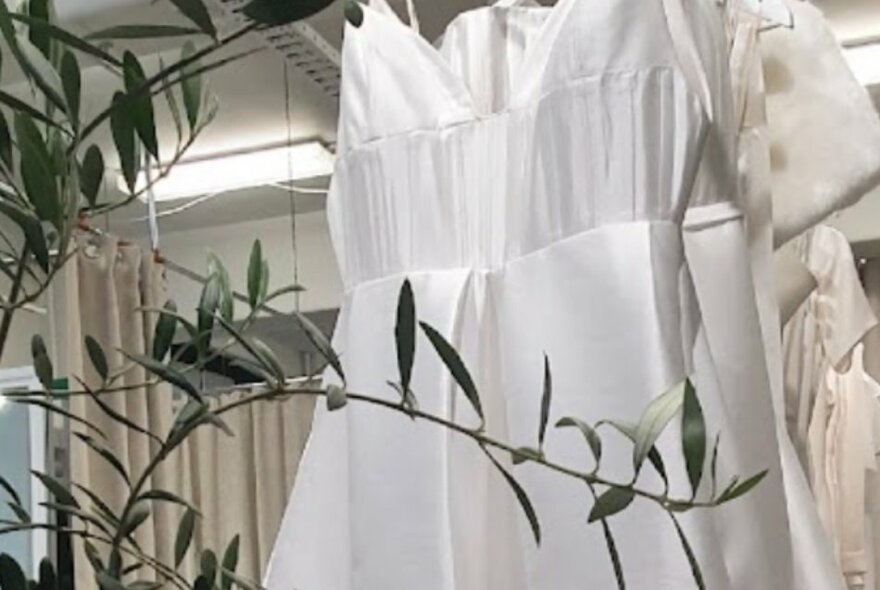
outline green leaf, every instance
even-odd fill
[[[231,590],[233,579],[225,572],[230,572],[234,573],[237,569],[239,560],[240,542],[240,535],[236,535],[228,545],[224,553],[222,561],[221,590]]]
[[[119,517],[99,496],[89,489],[79,484],[74,483],[74,486],[87,496],[88,496],[94,507],[106,521],[114,528],[118,528],[120,523]]]
[[[252,0],[242,11],[245,16],[260,24],[268,26],[278,26],[302,20],[320,12],[332,4],[334,0],[300,0],[296,1],[284,0]]]
[[[115,577],[106,571],[101,570],[96,572],[96,581],[98,582],[99,590],[125,590],[125,585]]]
[[[109,528],[100,520],[91,514],[79,508],[63,504],[50,502],[42,502],[40,505],[51,511],[78,518],[84,522],[95,526],[107,535],[112,535]]]
[[[123,177],[130,192],[135,193],[138,174],[138,159],[135,138],[135,118],[130,104],[124,93],[118,91],[113,98],[113,105],[110,118],[110,125],[115,147],[119,156]]]
[[[67,111],[72,122],[77,126],[80,114],[81,90],[81,69],[75,56],[71,51],[66,51],[62,57],[61,68],[61,76],[64,93],[66,101],[68,107]]]
[[[639,422],[635,435],[633,458],[634,469],[638,472],[657,440],[674,416],[679,412],[683,405],[685,386],[682,382],[651,402],[644,412]]]
[[[344,15],[347,21],[355,27],[359,28],[362,25],[364,18],[363,10],[356,0],[344,0]]]
[[[598,520],[607,518],[616,514],[624,510],[633,502],[635,496],[632,488],[624,488],[612,487],[598,497],[588,517],[588,522],[592,523]]]
[[[598,520],[602,527],[607,550],[609,554],[618,588],[618,590],[626,590],[625,577],[619,552],[609,523],[606,517]],[[594,485],[588,484],[588,488],[593,498],[594,502],[598,500]]]
[[[543,448],[549,416],[552,399],[552,374],[549,359],[545,353],[544,358],[544,381],[542,398],[541,403],[540,421],[539,426],[539,448]]]
[[[196,60],[181,72],[185,77],[181,84],[185,112],[191,130],[195,130],[198,126],[201,108],[203,101],[203,92],[202,77],[199,75],[186,75],[190,72],[199,68],[199,64]],[[191,59],[196,53],[195,45],[191,42],[187,42],[183,48],[181,58],[182,61]]]
[[[602,457],[602,442],[600,437],[597,432],[593,428],[583,421],[579,419],[570,417],[564,417],[555,424],[557,428],[573,427],[579,429],[589,446],[598,467]]]
[[[122,414],[116,411],[103,400],[101,396],[86,388],[88,394],[92,400],[101,410],[115,421],[122,424],[135,431],[145,435],[157,442],[161,444],[161,440],[148,430],[133,421]]]
[[[0,112],[0,159],[8,170],[12,172],[14,165],[12,139],[7,119],[1,110]]]
[[[25,114],[34,119],[58,129],[63,129],[58,123],[48,116],[30,105],[11,95],[0,90],[0,103],[8,107],[17,113]]]
[[[58,585],[57,578],[54,567],[51,561],[48,557],[44,557],[40,562],[39,569],[39,575],[38,590],[58,590]]]
[[[17,55],[20,64],[25,72],[34,82],[50,102],[60,109],[66,112],[63,87],[60,76],[49,61],[40,50],[33,45],[27,38],[19,36],[17,40]]]
[[[14,487],[0,474],[0,486],[15,503],[21,504],[21,499]]]
[[[717,488],[717,465],[721,434],[719,432],[716,436],[712,454],[710,470],[711,472],[711,494],[713,498],[715,497]]]
[[[682,447],[685,458],[687,471],[693,495],[695,498],[702,478],[707,449],[707,437],[705,420],[701,406],[691,381],[688,379],[685,386],[683,408],[682,431]]]
[[[217,32],[206,6],[201,0],[171,0],[172,3],[194,24],[203,32],[212,37],[216,38]]]
[[[290,289],[294,292],[300,292],[306,290],[300,286],[296,285],[291,286],[280,289],[273,292],[272,296],[268,296],[268,290],[270,278],[270,269],[268,261],[264,260],[261,276],[260,293],[260,300],[267,301],[283,293],[286,289]]]
[[[152,354],[153,358],[158,361],[163,361],[167,355],[173,342],[174,336],[176,331],[177,321],[176,317],[177,307],[173,300],[168,300],[163,308],[172,313],[160,313],[156,324],[153,341]]]
[[[115,66],[120,66],[121,62],[113,56],[102,49],[88,42],[82,38],[64,29],[45,21],[28,15],[12,13],[11,18],[28,26],[32,33],[37,32],[43,33],[69,47],[90,55]],[[95,37],[88,35],[86,39]]]
[[[123,351],[123,354],[132,361],[143,367],[148,372],[182,390],[195,400],[202,402],[202,396],[198,391],[181,373],[170,366],[143,355],[138,355],[127,353]]]
[[[515,466],[529,461],[537,461],[543,459],[543,454],[540,450],[527,447],[521,447],[512,452],[512,460]]]
[[[213,590],[211,582],[201,574],[196,579],[194,584],[192,590]]]
[[[109,373],[108,363],[103,349],[96,339],[91,336],[85,336],[85,343],[88,355],[93,366],[96,372],[104,382],[108,379]]]
[[[50,13],[49,0],[30,0],[28,4],[28,9],[29,15],[35,22],[48,23],[50,19]],[[51,41],[48,35],[45,31],[38,28],[31,28],[29,32],[29,38],[32,44],[45,56],[51,59]]]
[[[540,545],[542,536],[540,523],[530,499],[527,493],[517,481],[485,447],[482,447],[483,451],[503,477],[514,493],[529,523],[532,533],[537,544]]]
[[[262,341],[255,337],[251,337],[250,340],[251,345],[257,354],[257,358],[265,364],[267,369],[272,373],[279,384],[283,384],[286,380],[286,374],[279,360],[272,349]]]
[[[58,227],[60,220],[60,204],[54,164],[46,142],[32,118],[17,112],[14,123],[19,150],[21,155],[20,170],[28,198],[33,205],[39,218],[44,221],[50,221]]]
[[[218,567],[218,562],[216,554],[211,549],[206,549],[201,552],[200,567],[201,575],[207,579],[211,586],[213,586],[216,580],[216,576]]]
[[[104,566],[103,561],[97,548],[89,541],[85,539],[84,544],[85,553],[94,570],[99,571],[104,571]]]
[[[94,207],[97,201],[97,198],[103,183],[105,172],[105,164],[102,152],[98,146],[92,145],[86,151],[80,170],[80,187],[82,192],[90,206]]]
[[[736,480],[726,489],[716,501],[718,505],[730,502],[748,493],[761,483],[768,473],[766,470],[755,475],[743,482]]]
[[[228,322],[232,322],[234,313],[234,300],[232,294],[231,283],[229,275],[227,270],[222,262],[213,252],[209,252],[208,257],[208,273],[210,278],[215,279],[219,288],[217,304],[213,309],[219,310],[221,317]]]
[[[187,36],[201,33],[199,29],[169,25],[161,25],[146,24],[142,25],[125,25],[110,27],[89,34],[84,38],[92,40],[148,39]]]
[[[203,287],[197,311],[197,326],[199,337],[197,344],[200,354],[207,354],[211,344],[212,333],[215,322],[215,313],[218,308],[221,297],[221,291],[220,280],[217,276],[211,275]]]
[[[635,444],[636,436],[637,426],[628,422],[611,420],[605,420],[597,423],[597,428],[602,425],[609,425],[617,430]],[[648,459],[663,481],[665,486],[668,488],[668,477],[665,468],[665,464],[658,450],[655,445],[649,452]]]
[[[681,543],[691,569],[694,580],[699,590],[706,590],[706,584],[697,558],[684,532],[677,519],[673,517],[672,519],[676,530],[677,535]]]
[[[55,498],[59,504],[76,508],[80,508],[80,505],[70,491],[58,480],[46,474],[35,471],[30,472],[41,481],[41,482]]]
[[[175,494],[171,492],[163,490],[150,490],[140,495],[138,499],[141,500],[160,501],[179,505],[189,509],[195,510],[192,504]]]
[[[451,373],[480,418],[484,419],[483,411],[476,385],[458,353],[436,329],[424,322],[420,322],[420,325],[444,364]]]
[[[10,555],[4,553],[0,555],[0,587],[3,590],[28,590],[28,586],[26,578],[20,566]]]
[[[342,381],[346,381],[341,361],[324,334],[319,328],[304,315],[298,312],[294,312],[293,316],[296,321],[303,330],[311,343],[321,355],[331,366]]]
[[[401,387],[405,391],[409,391],[415,355],[416,337],[416,311],[413,290],[408,278],[401,287],[398,300],[395,333],[397,356]]]
[[[25,212],[17,206],[13,205],[4,199],[0,199],[0,213],[7,216],[12,221],[22,230],[27,245],[40,267],[44,272],[48,272],[50,261],[50,257],[45,234],[39,220]]]
[[[337,385],[332,384],[327,387],[327,405],[328,411],[335,411],[347,406],[347,394],[344,388]]]
[[[29,514],[26,509],[19,504],[15,502],[7,502],[9,506],[15,514],[19,521],[26,524],[31,522],[31,518]]]
[[[129,99],[129,106],[136,132],[148,152],[158,161],[159,153],[154,111],[151,93],[147,91],[143,91],[143,87],[146,81],[146,75],[137,57],[130,51],[125,51],[123,59],[123,71],[126,89]]]
[[[260,302],[263,262],[262,248],[260,240],[255,240],[252,247],[248,267],[248,277],[247,281],[248,289],[249,302],[251,309],[255,309]]]
[[[175,567],[179,567],[183,560],[188,550],[193,538],[196,516],[194,509],[188,509],[183,515],[179,524],[176,537],[174,550],[175,562]]]
[[[74,435],[108,463],[123,479],[130,488],[131,481],[125,468],[119,459],[109,450],[87,435],[79,432],[73,432]]]
[[[22,398],[11,400],[17,404],[38,407],[50,413],[59,415],[71,421],[82,425],[94,431],[101,436],[106,438],[105,434],[102,430],[92,423],[77,415],[47,400],[36,398]]]
[[[46,390],[51,390],[54,379],[54,370],[43,338],[38,334],[33,334],[31,342],[31,349],[34,366],[35,371],[40,382]]]

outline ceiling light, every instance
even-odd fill
[[[276,146],[180,162],[172,167],[168,175],[154,183],[153,193],[157,201],[166,201],[260,186],[292,180],[298,180],[331,175],[334,163],[334,155],[321,143],[316,141],[288,146]],[[142,191],[147,185],[146,173],[142,172],[137,176],[136,191]],[[121,174],[118,179],[119,190],[128,191]],[[150,175],[154,178],[158,176],[158,169],[152,169]]]
[[[880,83],[880,43],[869,43],[848,47],[843,50],[850,66],[859,82],[865,86],[869,86]]]

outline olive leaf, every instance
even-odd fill
[[[97,198],[104,180],[105,170],[105,164],[102,152],[96,145],[92,145],[87,149],[80,168],[80,189],[90,206],[94,207],[97,201]]]
[[[136,190],[138,174],[138,161],[135,126],[135,117],[128,99],[124,93],[117,91],[112,100],[112,109],[110,117],[110,123],[114,144],[118,153],[123,176],[129,191],[133,194]]]
[[[199,402],[203,401],[202,397],[193,384],[188,381],[184,375],[170,366],[162,363],[152,358],[147,356],[128,353],[123,350],[123,354],[130,360],[141,366],[150,373],[182,390],[193,399]]]
[[[226,549],[223,556],[222,563],[221,590],[231,590],[233,579],[225,572],[235,572],[238,566],[240,545],[240,535],[236,535],[229,544]]]
[[[50,262],[50,256],[46,236],[38,219],[4,199],[0,199],[0,213],[4,214],[21,229],[27,246],[42,270],[48,273]]]
[[[544,373],[543,392],[542,396],[538,439],[539,443],[539,448],[543,448],[544,440],[546,435],[547,425],[549,420],[550,408],[552,400],[552,376],[549,358],[545,353],[544,358]]]
[[[195,511],[191,508],[186,510],[181,519],[178,528],[174,547],[175,567],[180,566],[189,548],[193,538],[196,516]]]
[[[364,18],[363,10],[356,0],[344,0],[344,15],[347,21],[356,27],[360,27],[362,25]]]
[[[543,459],[543,454],[540,450],[527,447],[521,447],[512,452],[512,460],[515,466],[529,461],[538,461]]]
[[[710,465],[711,485],[711,495],[714,499],[716,495],[717,487],[717,465],[721,434],[719,433],[715,437],[715,442],[713,446],[712,456]]]
[[[173,37],[188,36],[201,33],[200,29],[170,25],[141,24],[143,25],[123,25],[106,28],[86,35],[85,39],[96,40],[150,39],[168,37]]]
[[[269,26],[278,26],[302,20],[320,12],[332,4],[334,0],[300,0],[296,1],[282,0],[252,0],[242,11],[245,16],[258,23]]]
[[[706,590],[706,585],[699,563],[693,550],[680,524],[676,517],[672,516],[677,535],[687,558],[694,580],[699,590]]]
[[[29,587],[25,576],[21,568],[18,564],[10,555],[4,553],[0,555],[0,587],[3,590],[28,590]]]
[[[609,420],[604,420],[597,423],[597,428],[603,425],[607,425],[612,427],[626,437],[635,444],[636,439],[637,425],[625,421]],[[669,486],[668,477],[662,456],[655,445],[648,451],[648,460],[660,476],[663,481],[666,488]],[[638,470],[634,473],[638,477]]]
[[[60,222],[60,203],[54,163],[45,139],[32,118],[22,113],[16,113],[14,121],[15,132],[20,154],[20,172],[28,198],[33,205],[39,219],[52,222],[57,227]]]
[[[143,493],[137,498],[140,500],[161,501],[179,505],[186,508],[191,509],[197,512],[193,506],[188,502],[174,493],[164,490],[154,489]]]
[[[200,561],[200,569],[201,575],[205,577],[212,587],[215,583],[218,566],[218,562],[216,554],[211,549],[206,549],[202,551]]]
[[[35,470],[31,472],[47,489],[55,498],[59,504],[69,506],[80,509],[80,505],[70,491],[59,481],[53,477]]]
[[[28,512],[19,504],[15,502],[7,502],[9,506],[15,514],[18,519],[23,523],[31,523],[31,518]]]
[[[322,331],[302,313],[294,312],[293,316],[295,320],[304,331],[308,339],[321,355],[331,366],[339,377],[344,382],[345,376],[341,362],[337,354]]]
[[[200,0],[171,0],[181,13],[194,24],[203,32],[212,37],[216,37],[217,32],[206,5]]]
[[[736,499],[746,494],[756,487],[769,473],[765,470],[753,476],[745,481],[740,482],[736,478],[719,497],[716,501],[716,505],[727,503]]]
[[[44,399],[34,398],[17,398],[12,400],[14,403],[27,406],[33,406],[38,407],[49,413],[60,415],[68,420],[82,425],[94,431],[101,436],[106,438],[106,434],[97,426],[93,423],[71,412],[64,408]]]
[[[158,161],[159,157],[159,151],[156,128],[155,115],[150,92],[144,92],[143,87],[146,81],[146,76],[142,66],[136,56],[130,51],[125,51],[123,58],[123,72],[126,90],[128,94],[129,110],[133,119],[133,124],[136,132],[148,152]]]
[[[588,517],[588,522],[592,523],[598,520],[607,518],[624,510],[633,502],[635,495],[632,488],[626,488],[612,487],[598,497]]]
[[[74,54],[70,51],[65,51],[61,63],[61,79],[66,102],[68,115],[74,126],[78,126],[80,113],[81,95],[81,72],[79,64]]]
[[[191,63],[183,72],[184,78],[181,85],[185,113],[191,130],[197,129],[200,117],[200,113],[203,101],[203,92],[202,77],[199,75],[187,75],[199,68],[199,64],[197,60]],[[181,61],[191,60],[196,53],[195,45],[191,42],[187,42],[182,49]]]
[[[85,343],[88,355],[95,370],[102,380],[107,381],[109,374],[109,368],[107,359],[103,349],[96,339],[89,335],[85,337]]]
[[[252,310],[257,308],[260,302],[262,278],[263,264],[262,246],[260,240],[255,240],[252,247],[248,265],[247,280],[249,303]]]
[[[556,423],[556,428],[562,428],[573,427],[578,429],[582,434],[590,448],[597,465],[600,463],[602,455],[602,442],[600,437],[596,431],[589,425],[585,422],[579,419],[571,417],[564,417]]]
[[[90,43],[85,39],[96,38],[92,35],[82,38],[68,31],[42,19],[19,13],[11,13],[10,16],[12,20],[25,24],[31,31],[46,35],[69,47],[90,55],[115,66],[121,66],[121,61],[99,47]]]
[[[421,327],[444,364],[460,387],[480,418],[484,419],[483,411],[476,385],[458,353],[438,331],[425,322],[420,322]]]
[[[410,385],[415,354],[416,338],[416,311],[413,290],[409,278],[403,282],[399,293],[397,309],[397,315],[395,329],[395,334],[397,357],[401,388],[404,392],[410,390]]]
[[[1,487],[16,504],[21,504],[21,499],[14,487],[10,484],[8,480],[1,475],[0,476],[0,489]]]
[[[112,452],[89,436],[80,432],[75,432],[72,434],[89,447],[102,458],[120,475],[129,487],[131,486],[131,481],[126,469],[118,458]]]
[[[702,478],[706,455],[707,438],[705,421],[702,408],[692,383],[688,378],[685,385],[684,393],[682,427],[682,444],[686,467],[693,496],[695,498]]]
[[[685,383],[680,383],[675,386],[665,393],[651,402],[645,410],[637,426],[634,442],[633,459],[634,469],[638,472],[660,435],[672,419],[681,410],[684,400]]]
[[[334,384],[332,384],[327,387],[327,405],[328,411],[335,411],[347,406],[347,394],[344,388]]]
[[[48,23],[50,19],[50,4],[49,0],[29,0],[27,8],[30,16],[34,22],[44,23]],[[45,31],[35,27],[30,27],[28,37],[33,45],[46,57],[51,59],[51,39]]]
[[[501,474],[514,493],[529,523],[532,533],[537,544],[541,544],[542,535],[540,523],[537,514],[527,493],[517,481],[489,451],[485,447],[481,447],[484,453]]]
[[[4,166],[10,171],[14,168],[13,144],[8,121],[5,115],[1,110],[0,112],[0,160],[2,160]]]
[[[37,590],[58,590],[58,582],[54,567],[51,561],[48,557],[44,557],[40,562],[39,567],[39,579],[37,587]]]
[[[38,334],[34,334],[31,343],[31,349],[35,372],[42,386],[47,390],[51,391],[54,379],[54,370],[43,338]]]
[[[158,361],[163,361],[167,355],[173,341],[177,324],[177,307],[173,300],[169,299],[165,304],[164,308],[165,312],[160,313],[155,328],[153,341],[152,354],[153,358]]]

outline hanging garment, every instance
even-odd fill
[[[777,425],[782,470],[792,537],[795,588],[799,590],[831,590],[844,588],[844,579],[836,562],[829,537],[823,528],[808,482],[786,431],[785,422],[782,350],[779,304],[775,291],[775,273],[773,247],[773,220],[769,145],[767,135],[763,66],[760,54],[760,35],[761,19],[747,11],[732,11],[731,71],[736,120],[740,124],[739,141],[740,200],[744,213],[757,303]]]
[[[841,569],[850,587],[864,587],[869,569],[869,563],[873,557],[868,546],[868,531],[869,523],[866,502],[868,477],[876,468],[875,399],[870,377],[865,374],[863,363],[863,345],[858,345],[852,353],[852,361],[848,369],[840,372],[830,367],[822,379],[809,429],[809,449],[813,474],[813,487],[823,522],[833,540]]]
[[[346,30],[339,149],[328,211],[347,294],[333,343],[342,355],[348,389],[398,399],[385,382],[398,378],[393,334],[397,293],[406,277],[413,285],[419,318],[433,325],[459,350],[480,388],[489,433],[517,445],[535,445],[546,350],[555,376],[551,424],[561,417],[636,419],[650,401],[689,374],[694,376],[711,432],[724,432],[718,468],[725,476],[770,471],[755,492],[719,509],[681,515],[711,589],[776,590],[793,588],[789,530],[781,478],[776,431],[741,213],[736,207],[736,151],[724,19],[719,3],[700,0],[560,0],[552,8],[488,7],[461,14],[450,26],[439,51],[390,14],[367,8],[361,28]],[[592,502],[584,486],[529,465],[513,469],[533,501],[545,534],[539,549],[503,480],[471,441],[428,424],[353,403],[342,413],[319,410],[265,583],[271,590],[297,587],[327,590],[560,590],[616,587],[601,528],[584,523]],[[667,514],[638,500],[610,521],[630,589],[679,590],[696,586]],[[412,387],[423,410],[475,426],[476,418],[425,338],[419,338]],[[547,436],[547,455],[589,470],[588,452],[577,437],[555,432]],[[631,445],[608,434],[602,472],[625,481],[631,477]],[[661,440],[673,491],[689,495],[678,436],[672,432]],[[663,485],[647,473],[643,485]]]
[[[762,49],[768,93],[767,103],[772,151],[775,242],[781,245],[819,223],[833,213],[853,204],[880,183],[880,119],[865,88],[856,80],[830,27],[822,13],[809,2],[786,0],[793,14],[795,24],[794,28],[778,28],[762,34]]]
[[[804,262],[817,279],[818,287],[786,325],[783,333],[785,402],[786,420],[788,430],[808,477],[813,478],[814,472],[809,457],[809,428],[820,387],[830,367],[845,369],[853,349],[877,323],[857,274],[851,248],[844,235],[837,230],[826,226],[819,226],[798,239],[795,244]]]

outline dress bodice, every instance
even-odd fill
[[[560,0],[554,7],[492,6],[463,13],[451,23],[438,48],[432,46],[389,11],[366,8],[362,27],[348,29],[344,51],[339,154],[329,205],[331,223],[346,286],[406,271],[464,267],[493,268],[565,238],[605,224],[647,220],[680,221],[693,190],[709,116],[715,111],[713,87],[719,85],[713,64],[700,57],[717,49],[706,45],[718,41],[691,36],[686,18],[711,18],[715,3],[683,0],[647,1]],[[683,16],[666,10],[674,2]],[[684,17],[685,8],[697,16]]]

